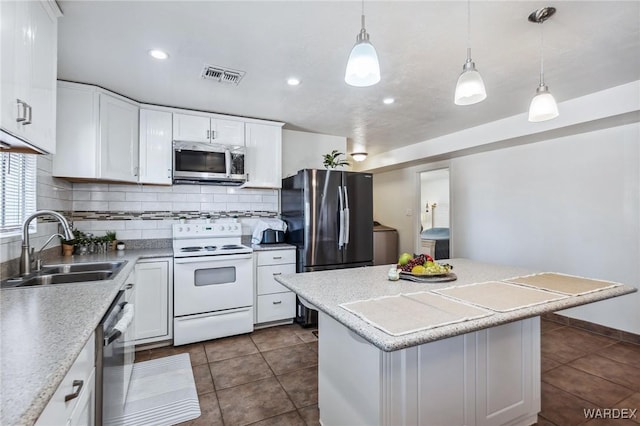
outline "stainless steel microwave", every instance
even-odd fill
[[[173,141],[173,183],[192,183],[226,185],[240,185],[246,182],[245,165],[245,147],[240,147],[208,143]]]

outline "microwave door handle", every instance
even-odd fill
[[[226,176],[229,177],[231,173],[231,153],[229,149],[225,150],[225,164]]]

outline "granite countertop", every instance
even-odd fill
[[[36,421],[119,291],[138,260],[144,258],[173,257],[172,248],[154,249],[126,250],[122,252],[112,252],[108,254],[62,257],[46,264],[127,260],[126,264],[113,280],[23,288],[0,289],[0,409],[0,425],[32,425]]]
[[[638,291],[633,286],[625,285],[578,296],[571,296],[564,299],[502,313],[496,312],[490,316],[398,336],[389,335],[341,307],[340,304],[373,298],[440,289],[447,287],[505,279],[540,272],[520,268],[482,263],[465,259],[452,259],[446,261],[454,266],[454,271],[458,277],[457,281],[434,284],[417,283],[403,280],[389,282],[387,275],[390,265],[284,275],[275,276],[276,280],[300,296],[302,299],[333,318],[383,351],[394,351],[491,327],[514,321],[614,297]]]
[[[275,244],[252,244],[251,246],[253,250],[257,252],[260,251],[270,251],[283,250],[294,249],[297,247],[296,246],[285,243],[279,243]]]

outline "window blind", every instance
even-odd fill
[[[23,222],[28,216],[36,211],[36,177],[37,173],[36,156],[32,154],[0,153],[0,186],[1,192],[0,232],[0,236],[19,233]],[[35,221],[33,221],[31,230],[35,230]]]

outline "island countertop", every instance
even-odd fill
[[[0,425],[33,425],[34,424],[123,285],[139,259],[148,258],[173,257],[172,248],[131,250],[95,255],[60,257],[58,262],[46,262],[50,264],[59,263],[94,262],[123,260],[128,262],[114,278],[110,280],[21,288],[0,289]]]
[[[578,306],[635,292],[637,289],[629,285],[624,285],[577,296],[571,296],[558,300],[505,312],[495,312],[489,316],[423,330],[399,336],[395,336],[388,334],[341,307],[345,303],[374,298],[427,291],[462,285],[492,281],[498,281],[539,272],[521,268],[488,264],[466,259],[452,259],[446,261],[452,265],[458,278],[456,281],[434,284],[418,283],[404,280],[392,281],[387,280],[387,273],[391,265],[303,273],[275,276],[276,280],[294,292],[302,299],[336,320],[372,344],[384,351],[394,351],[483,329],[572,307]]]

